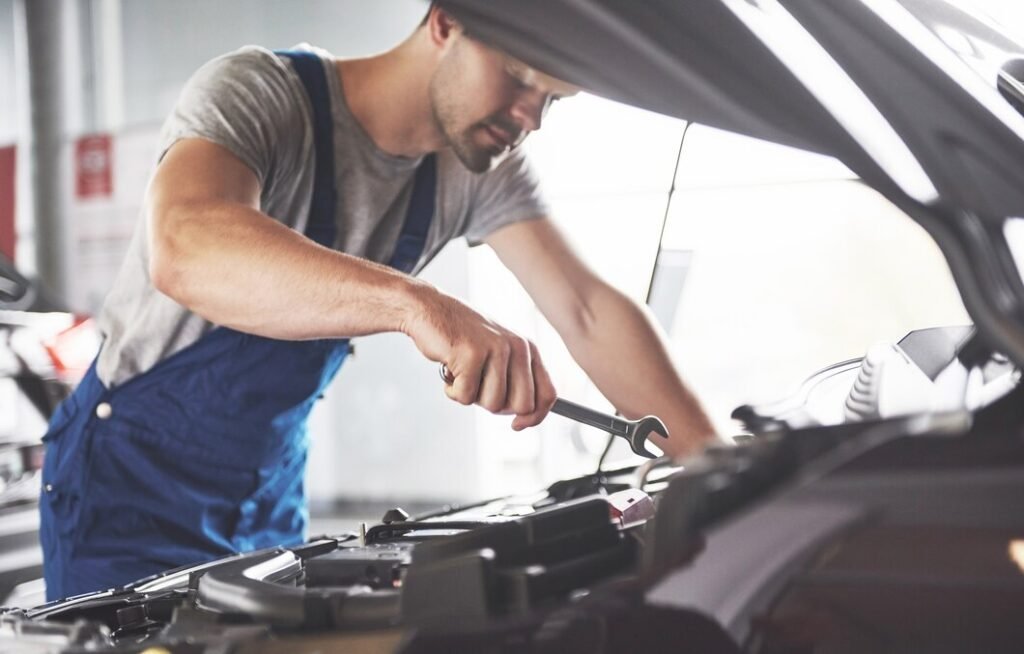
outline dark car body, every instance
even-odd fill
[[[809,380],[808,397],[818,380],[841,373],[855,377],[843,424],[819,424],[795,418],[807,395],[788,403],[737,409],[751,435],[676,465],[664,462],[566,480],[532,496],[506,498],[410,518],[396,509],[365,533],[318,538],[302,548],[260,551],[0,617],[0,637],[29,651],[212,651],[753,652],[1017,652],[1024,632],[1024,392],[1016,382],[1024,357],[1024,288],[1005,225],[1024,213],[1024,99],[1011,56],[1022,48],[992,26],[938,0],[716,0],[623,2],[612,0],[440,0],[474,36],[559,77],[606,96],[693,121],[834,156],[925,228],[943,250],[975,325],[907,336],[893,352],[931,380],[950,370],[1007,383],[1000,397],[890,417],[872,409],[869,390],[877,381],[870,357],[837,365]],[[1007,53],[1007,64],[987,78],[939,37],[944,28]],[[656,511],[634,509],[649,497],[656,499]]]

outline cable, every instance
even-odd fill
[[[687,122],[684,127],[677,153],[677,157],[673,171],[672,179],[666,202],[666,206],[661,225],[656,252],[645,299],[645,303],[649,305],[651,301],[655,278],[663,249],[662,245],[672,204],[672,200],[676,189],[676,180],[681,159],[682,151],[686,136],[692,123]]]
[[[603,465],[614,443],[616,436],[610,434],[601,455],[600,455],[595,474],[599,475],[602,471]]]
[[[685,138],[692,123],[686,122],[682,132],[676,160],[666,201],[665,209],[659,233],[658,242],[645,299],[645,304],[650,305],[654,283],[662,250],[662,245],[676,186],[676,182]],[[610,434],[606,445],[599,458],[595,474],[600,476],[605,461],[613,445],[616,436]]]

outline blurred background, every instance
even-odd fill
[[[691,125],[584,94],[554,106],[542,131],[526,141],[554,206],[554,217],[589,262],[619,288],[651,306],[669,334],[674,356],[723,435],[735,433],[729,414],[736,405],[784,399],[813,371],[840,360],[859,357],[875,342],[895,342],[911,329],[969,322],[939,250],[920,228],[833,159]],[[44,336],[52,355],[59,336],[99,310],[138,219],[141,199],[153,166],[158,131],[188,76],[206,60],[249,43],[284,49],[306,41],[344,57],[368,55],[392,47],[414,29],[428,7],[422,0],[0,0],[0,252],[69,313]],[[323,520],[345,520],[393,502],[412,508],[528,490],[593,469],[607,439],[555,416],[536,429],[515,434],[508,420],[446,401],[436,371],[403,336],[363,338],[314,415],[309,487],[315,514]],[[561,396],[600,408],[611,409],[567,354],[556,335],[489,250],[455,242],[422,276],[538,343]],[[46,427],[39,407],[20,399],[16,381],[0,379],[0,437],[38,439]],[[1024,10],[1008,0],[965,1],[1011,30],[1024,26]],[[989,75],[984,50],[960,44],[981,75]],[[85,335],[74,344],[92,353],[99,343]],[[615,445],[610,460],[627,460],[632,455]]]

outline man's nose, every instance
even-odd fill
[[[550,95],[535,90],[531,90],[520,95],[510,108],[512,117],[524,132],[536,131],[540,129],[550,101]]]

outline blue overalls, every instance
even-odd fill
[[[350,348],[347,339],[288,341],[259,337],[219,326],[190,346],[164,360],[149,371],[109,390],[100,382],[93,365],[72,396],[58,408],[47,433],[40,512],[48,600],[120,585],[167,569],[262,547],[302,543],[308,519],[303,482],[308,442],[306,419],[314,403],[338,370]],[[336,236],[333,135],[329,95],[322,61],[314,53],[285,51],[302,80],[313,106],[316,173],[306,236],[331,248]],[[433,213],[436,182],[435,156],[426,156],[416,173],[410,206],[390,266],[409,273],[421,257]]]

